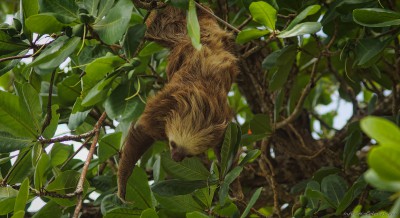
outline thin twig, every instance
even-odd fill
[[[95,133],[95,131],[93,130],[90,131],[79,135],[68,135],[54,138],[48,139],[39,139],[38,141],[42,143],[51,143],[67,141],[71,141],[78,140],[82,139],[87,138],[94,135]]]
[[[93,130],[95,132],[95,136],[94,137],[88,153],[87,158],[84,164],[81,175],[74,193],[76,193],[78,197],[78,200],[77,205],[75,209],[73,217],[78,218],[82,206],[83,198],[83,187],[86,176],[89,166],[91,160],[93,156],[98,139],[99,138],[100,130],[102,123],[106,117],[106,112],[103,112],[103,113],[96,124]]]
[[[315,62],[314,61],[313,67],[311,72],[310,81],[304,89],[296,106],[291,114],[285,119],[279,122],[275,125],[275,129],[279,129],[285,126],[295,120],[302,110],[303,104],[306,98],[310,92],[313,87],[315,83],[315,79],[317,68],[317,66],[319,62],[320,57],[318,57]]]
[[[210,11],[205,8],[200,4],[196,2],[195,1],[196,6],[201,9],[205,12],[211,15],[220,22],[224,24],[224,25],[228,27],[237,33],[239,33],[242,31],[238,29],[227,22],[220,18]]]
[[[42,126],[41,134],[43,134],[44,130],[48,127],[51,121],[52,117],[52,108],[51,110],[52,102],[52,98],[53,88],[54,80],[56,72],[56,70],[54,70],[51,75],[49,90],[48,98],[47,109],[46,116]]]
[[[13,56],[2,58],[0,58],[0,63],[6,61],[10,60],[19,59],[28,58],[33,56],[33,54],[30,54],[26,55],[21,55]]]
[[[252,19],[252,17],[250,16],[244,21],[242,21],[244,22],[240,24],[240,25],[236,28],[240,30],[246,26]]]

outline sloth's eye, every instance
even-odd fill
[[[170,144],[171,148],[175,149],[177,146],[175,142],[173,141],[171,141]]]

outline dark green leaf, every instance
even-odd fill
[[[241,218],[243,218],[247,217],[247,216],[250,211],[250,210],[256,202],[258,199],[261,193],[262,189],[262,187],[261,187],[257,189],[252,196],[244,211],[241,216]]]
[[[52,114],[51,116],[51,120],[49,124],[45,129],[42,134],[44,138],[49,139],[53,137],[57,129],[60,116],[57,112],[59,108],[59,106],[55,104],[51,106],[51,110]]]
[[[156,53],[164,49],[164,47],[159,44],[158,44],[154,42],[151,42],[149,43],[142,49],[141,50],[139,53],[140,58],[141,57],[144,57],[152,55],[155,53]]]
[[[80,79],[79,75],[73,74],[72,75],[65,78],[64,80],[57,84],[58,95],[58,99],[61,104],[63,105],[67,105],[69,106],[74,104],[77,99],[80,95],[81,91]]]
[[[212,184],[213,183],[205,180],[191,180],[193,181],[181,180],[174,179],[172,180],[161,181],[159,182],[154,184],[151,188],[153,192],[161,196],[169,196],[184,195],[189,194],[193,192],[198,189],[204,188]]]
[[[233,123],[230,123],[226,129],[225,132],[224,136],[224,140],[222,144],[221,153],[221,172],[220,177],[224,177],[229,170],[233,162],[233,160],[237,153],[240,142],[241,132],[240,128],[237,124]]]
[[[160,217],[158,216],[156,211],[152,208],[147,208],[149,209],[143,210],[143,212],[141,214],[140,218],[156,218]]]
[[[89,113],[90,113],[90,109],[88,109],[84,107],[83,108],[81,104],[82,102],[81,98],[77,98],[75,103],[72,109],[70,117],[69,116],[68,127],[69,129],[74,130],[78,128],[84,121]]]
[[[343,178],[335,174],[334,175],[330,175],[324,178],[321,183],[321,190],[322,192],[325,196],[335,207],[336,208],[338,207],[346,192],[347,188],[347,184]]]
[[[129,177],[127,185],[126,198],[127,201],[131,201],[134,202],[135,207],[138,208],[142,209],[151,208],[152,206],[151,193],[147,178],[146,172],[141,168],[136,166],[133,171],[131,176]]]
[[[98,150],[99,162],[103,162],[105,161],[112,156],[119,152],[119,150],[121,142],[122,133],[120,132],[116,132],[114,133],[108,134],[102,137],[99,142]]]
[[[126,31],[132,13],[133,5],[131,1],[127,0],[119,0],[115,6],[108,11],[104,19],[101,20],[92,27],[97,33],[102,41],[110,45],[121,39],[123,35]]]
[[[7,153],[18,150],[24,148],[33,144],[33,140],[28,138],[26,138],[16,137],[6,132],[0,132],[0,145],[1,143],[0,149],[0,153]]]
[[[31,150],[28,148],[24,148],[26,149],[21,150],[16,161],[10,170],[10,175],[7,184],[12,185],[17,183],[21,183],[24,179],[31,175],[33,171]]]
[[[4,131],[8,132],[15,136],[36,139],[37,135],[38,135],[38,131],[34,129],[33,121],[29,115],[28,111],[24,110],[25,108],[20,105],[19,97],[6,92],[0,91],[0,128]]]
[[[200,50],[202,46],[200,40],[200,28],[199,23],[197,18],[195,2],[194,0],[189,0],[188,10],[187,15],[187,31],[190,38],[191,38],[192,44],[197,50]]]
[[[78,7],[74,0],[64,0],[60,1],[46,0],[39,0],[40,9],[41,13],[47,12],[50,13],[54,14],[58,21],[62,22],[60,23],[68,24],[78,19]]]
[[[28,48],[30,46],[17,38],[13,38],[6,33],[1,30],[0,31],[0,56],[3,55],[9,55],[10,53],[22,51]]]
[[[377,8],[364,8],[360,9],[355,9],[353,12],[353,17],[355,22],[361,25],[369,27],[379,27],[396,26],[400,25],[400,13],[399,13],[385,9]]]
[[[250,151],[246,154],[246,155],[242,160],[239,165],[239,166],[243,166],[242,167],[246,164],[255,159],[261,154],[261,151],[257,149],[255,149]]]
[[[208,216],[205,214],[198,211],[194,211],[196,212],[191,212],[186,214],[186,218],[210,218],[210,216]]]
[[[165,197],[155,194],[155,197],[162,207],[172,211],[179,212],[188,212],[199,211],[203,211],[203,208],[195,201],[191,195],[182,195]]]
[[[26,27],[31,31],[35,33],[42,34],[47,34],[56,33],[60,31],[61,31],[64,26],[64,24],[63,24],[57,20],[57,19],[53,14],[49,13],[43,13],[39,14],[33,15],[26,19]]]
[[[73,152],[73,146],[59,143],[55,143],[51,149],[50,153],[50,157],[51,165],[53,166],[57,166],[64,163]]]
[[[210,175],[209,171],[205,168],[203,164],[199,159],[195,157],[191,158],[186,158],[182,161],[180,162],[176,162],[172,160],[168,153],[163,153],[161,157],[161,162],[164,169],[170,174],[179,179],[188,180],[207,180]]]
[[[107,212],[107,214],[103,217],[106,218],[118,218],[135,217],[135,218],[140,216],[141,212],[140,210],[136,210],[127,208],[117,208]]]
[[[104,79],[97,83],[87,94],[83,99],[81,105],[84,107],[88,107],[100,102],[100,101],[104,101],[108,93],[108,91],[111,87],[111,84],[115,78],[115,76],[110,78]]]
[[[367,184],[363,178],[364,177],[360,177],[345,194],[336,211],[336,214],[339,215],[343,213],[346,209],[361,193],[366,188]]]
[[[49,184],[46,188],[47,191],[55,192],[62,195],[69,194],[73,193],[75,190],[78,183],[80,177],[80,173],[76,171],[70,170],[68,170],[63,172],[55,178],[55,180]],[[70,206],[75,205],[77,201],[77,197],[69,198],[65,198],[47,197],[54,201],[58,204],[62,206]],[[83,187],[83,196],[85,195],[87,190],[89,187],[89,183],[85,180]]]
[[[345,167],[349,167],[351,163],[351,162],[355,156],[358,149],[359,149],[362,142],[362,136],[360,131],[353,131],[349,137],[346,141],[346,142],[343,154],[343,159]]]
[[[137,51],[138,47],[142,41],[145,34],[146,29],[146,25],[142,24],[138,24],[136,25],[128,28],[127,32],[125,35],[123,45],[124,51],[127,58],[129,59],[133,58]]]
[[[297,48],[295,45],[290,45],[286,47],[280,50],[281,51],[277,54],[278,56],[276,59],[275,65],[277,69],[273,74],[271,79],[269,83],[269,88],[271,91],[275,91],[279,89],[284,85],[287,80],[289,74],[293,64],[295,60]]]
[[[238,166],[236,167],[226,175],[220,187],[219,194],[219,200],[221,205],[225,205],[225,201],[228,195],[229,187],[232,182],[239,176],[243,169],[243,167]]]

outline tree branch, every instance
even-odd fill
[[[81,175],[74,193],[78,196],[78,202],[74,212],[74,218],[78,218],[82,206],[83,198],[83,186],[89,166],[91,160],[93,156],[95,149],[99,136],[100,131],[102,124],[102,123],[106,117],[106,112],[103,112],[103,113],[96,124],[93,130],[95,134],[87,156],[87,158],[84,164]]]

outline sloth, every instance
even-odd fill
[[[232,38],[230,33],[220,28],[214,17],[205,11],[197,10],[200,28],[202,46],[200,50],[194,48],[187,33],[186,20],[186,11],[171,6],[152,12],[146,22],[147,27],[146,38],[156,42],[170,49],[166,71],[169,82],[154,96],[149,98],[143,113],[136,123],[132,123],[125,140],[119,162],[118,175],[118,194],[121,199],[125,199],[127,181],[136,163],[155,140],[167,140],[171,153],[171,158],[176,161],[180,161],[187,157],[197,155],[211,148],[216,148],[221,144],[226,127],[232,118],[232,112],[227,101],[227,95],[238,71],[237,60],[233,54]]]

